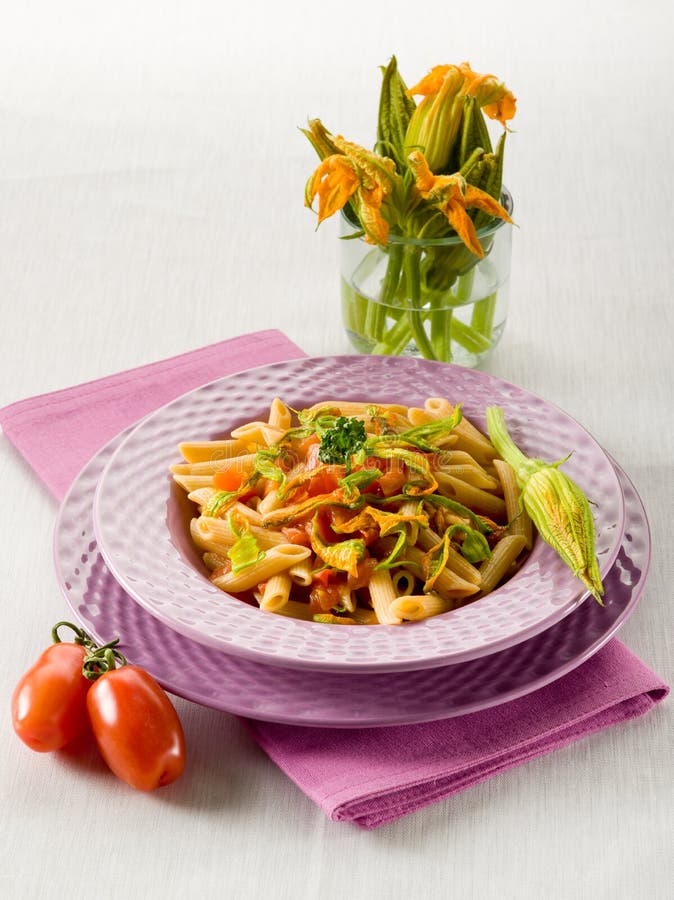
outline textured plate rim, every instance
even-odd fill
[[[543,405],[575,426],[606,459],[615,476],[616,495],[619,499],[619,514],[615,530],[618,540],[601,561],[602,576],[610,570],[620,550],[625,518],[624,498],[618,477],[608,455],[593,435],[575,419],[558,406],[543,397],[502,378],[482,371],[445,363],[404,357],[381,357],[348,354],[344,355],[306,357],[281,361],[247,369],[210,381],[177,397],[150,413],[130,428],[108,462],[99,480],[94,499],[94,527],[100,552],[115,578],[134,599],[161,622],[195,641],[211,648],[256,662],[282,668],[304,668],[308,670],[358,673],[395,672],[455,664],[488,655],[534,637],[577,609],[590,595],[578,581],[578,590],[573,586],[566,602],[535,622],[520,631],[469,649],[398,661],[375,661],[369,662],[280,657],[274,653],[220,640],[162,611],[128,580],[107,548],[101,534],[99,510],[100,496],[106,485],[106,478],[138,430],[176,404],[184,404],[194,395],[244,376],[253,376],[259,372],[313,365],[327,365],[341,367],[357,362],[363,365],[390,364],[436,370],[448,377],[452,371],[477,379],[481,382],[509,389]],[[287,629],[315,627],[314,623],[285,618],[282,623]],[[490,601],[503,594],[524,571],[524,567],[511,581],[489,596]],[[385,628],[392,632],[394,626],[359,627],[359,633]],[[204,579],[203,590],[216,590]],[[250,612],[256,616],[263,614],[251,607]],[[340,640],[333,629],[331,640]],[[544,546],[543,552],[553,552]]]
[[[488,701],[476,701],[449,710],[445,715],[425,717],[411,714],[380,720],[327,719],[317,718],[310,720],[289,717],[282,714],[262,718],[231,702],[213,702],[213,698],[206,699],[198,692],[187,690],[169,679],[160,679],[166,690],[189,701],[217,710],[258,720],[303,727],[336,728],[391,727],[416,724],[464,715],[494,707],[527,695],[557,680],[572,671],[597,653],[619,630],[633,612],[644,591],[650,566],[652,551],[651,533],[648,518],[638,491],[632,481],[616,462],[612,461],[618,475],[631,487],[641,516],[645,534],[646,550],[639,580],[632,590],[628,601],[608,628],[580,653],[545,674],[510,691],[506,691]],[[58,547],[61,524],[71,494],[78,489],[79,474],[61,504],[54,527],[52,548],[55,567],[62,595],[78,621],[94,637],[103,641],[110,637],[98,632],[79,611],[66,590]],[[367,679],[368,675],[355,675],[356,682],[346,673],[337,673],[335,677],[345,680],[345,685],[355,686],[360,678]],[[234,665],[248,665],[245,661],[233,658]],[[254,664],[264,669],[275,669],[259,663]],[[91,459],[82,469],[81,475],[91,463]],[[176,633],[178,640],[190,640]],[[534,642],[540,639],[540,635],[530,639]],[[457,666],[442,667],[450,671]],[[128,602],[136,602],[127,594]],[[563,620],[556,627],[564,627]],[[512,647],[502,653],[512,652]],[[422,677],[427,670],[421,670]],[[97,456],[104,452],[104,447]]]

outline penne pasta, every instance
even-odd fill
[[[308,587],[312,582],[313,563],[311,558],[307,557],[289,568],[288,573],[293,583],[301,586]]]
[[[188,494],[188,499],[198,505],[201,511],[212,502],[218,492],[214,487],[204,487],[193,491]]]
[[[288,602],[292,583],[290,576],[287,571],[283,571],[269,578],[262,590],[261,598],[259,602],[260,608],[272,612],[276,612]]]
[[[274,397],[258,421],[244,422],[221,441],[185,441],[178,446],[184,460],[170,466],[170,475],[199,512],[190,522],[190,535],[215,586],[257,604],[262,611],[327,624],[398,624],[428,618],[474,601],[501,584],[532,544],[532,521],[519,510],[519,493],[513,471],[499,457],[490,441],[465,417],[453,424],[454,405],[445,397],[427,398],[421,407],[348,400],[325,400],[297,413],[279,397]],[[492,556],[477,566],[464,557],[487,545],[470,531],[488,533]],[[449,537],[442,537],[453,524],[465,527],[449,531]],[[508,525],[494,530],[494,522]],[[242,473],[242,480],[227,473]]]
[[[245,444],[232,438],[227,440],[195,442],[184,442],[179,445],[178,449],[186,462],[193,463],[225,459],[245,453]]]
[[[380,624],[375,612],[373,609],[367,609],[362,607],[356,606],[354,610],[350,612],[350,617],[354,619],[358,625],[373,625]]]
[[[285,571],[294,564],[307,557],[310,553],[310,549],[294,544],[278,544],[268,549],[262,559],[256,563],[247,567],[241,572],[236,574],[232,571],[219,573],[217,569],[210,577],[214,584],[225,591],[237,593],[250,590],[281,572]]]
[[[203,554],[203,562],[211,571],[222,567],[226,565],[228,561],[228,556],[214,552],[208,551]]]
[[[227,553],[237,539],[228,520],[205,516],[201,516],[192,520],[190,524],[190,530],[192,538],[197,545],[205,550],[214,552]],[[280,532],[265,529],[251,524],[250,531],[262,549],[266,549],[287,543],[287,538]]]
[[[369,583],[370,597],[374,611],[380,624],[387,625],[401,625],[402,619],[391,612],[391,605],[398,595],[393,585],[390,573],[387,569],[374,570]]]
[[[213,475],[183,475],[173,474],[173,480],[189,494],[190,493],[199,489],[213,486]]]
[[[444,495],[479,513],[487,516],[497,521],[504,521],[506,517],[506,508],[503,499],[482,489],[478,488],[442,471],[434,473],[439,486],[439,492]]]
[[[308,603],[300,602],[292,600],[288,600],[288,602],[273,611],[274,614],[307,621],[312,621],[314,614],[310,608]],[[262,598],[261,592],[257,592],[257,597]],[[263,610],[269,613],[270,610]]]
[[[450,545],[448,549],[448,557],[446,567],[456,574],[463,580],[480,586],[482,579],[479,570]],[[420,530],[419,541],[419,547],[426,551],[430,550],[438,544],[441,540],[440,536],[429,528]]]
[[[461,599],[476,593],[480,588],[476,583],[466,580],[447,567],[438,574],[433,586],[433,591],[446,599]],[[422,571],[424,552],[417,547],[407,549],[406,557]]]
[[[392,612],[404,620],[417,621],[449,611],[454,607],[452,601],[444,599],[436,594],[429,594],[402,596],[395,599],[392,605]]]
[[[520,491],[516,481],[515,472],[509,464],[502,460],[497,459],[493,462],[501,482],[508,521],[508,533],[513,534],[520,534],[525,538],[525,549],[531,549],[533,542],[533,522],[520,500]]]
[[[443,474],[452,476],[474,487],[494,491],[500,490],[500,483],[497,479],[489,475],[480,465],[467,465],[463,464],[453,465],[452,464],[443,466],[437,470]]]
[[[269,446],[280,439],[285,431],[280,428],[271,425],[265,422],[253,422],[242,426],[232,431],[232,436],[242,443],[250,451],[259,446]]]
[[[525,538],[521,535],[506,535],[498,542],[491,555],[480,567],[480,572],[482,580],[481,593],[484,594],[494,590],[507,574],[510,568],[515,562],[525,546]]]
[[[284,432],[288,430],[291,426],[291,413],[289,409],[281,399],[277,397],[271,403],[268,421],[269,426],[280,430]]]

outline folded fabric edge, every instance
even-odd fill
[[[426,781],[420,781],[384,792],[377,792],[341,804],[332,809],[323,808],[333,821],[348,821],[364,829],[374,829],[417,811],[435,802],[445,799],[501,773],[559,749],[604,729],[645,715],[669,694],[669,686],[662,684],[566,726],[478,764],[446,777],[435,777]]]
[[[44,392],[14,401],[0,408],[0,426],[4,427],[27,408],[32,411],[42,401],[57,401],[62,397],[66,397],[76,390],[86,387],[93,391],[118,382],[121,377],[137,374],[150,375],[155,370],[166,366],[179,365],[183,361],[200,354],[209,353],[227,345],[252,340],[279,340],[286,344],[293,344],[279,329],[269,329],[234,336],[205,346],[192,349],[179,354],[110,374],[88,381],[52,391]]]

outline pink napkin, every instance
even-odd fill
[[[274,762],[333,819],[350,821],[367,828],[376,827],[471,786],[508,769],[606,727],[644,714],[667,695],[669,687],[615,638],[594,657],[563,678],[523,698],[481,712],[421,725],[355,730],[314,729],[247,720],[247,728]],[[192,388],[236,371],[306,354],[277,330],[270,330],[238,337],[169,359],[68,389],[20,401],[0,410],[0,423],[6,435],[54,495],[60,499],[84,464],[111,438],[153,410]]]

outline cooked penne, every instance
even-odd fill
[[[292,582],[289,574],[284,571],[270,577],[262,590],[262,595],[259,602],[260,608],[272,612],[276,612],[287,603],[289,599]]]
[[[408,411],[405,406],[394,404],[380,404],[369,402],[358,402],[335,400],[328,400],[312,405],[304,411],[312,416],[323,410],[335,410],[339,416],[352,417],[367,415],[369,410],[375,407],[387,412],[399,414],[404,417]]]
[[[457,438],[456,447],[468,452],[475,458],[481,461],[490,461],[499,455],[491,443],[464,415],[455,429],[455,434]],[[444,398],[429,398],[425,404],[425,409],[435,418],[444,418],[452,415],[455,407]]]
[[[480,572],[482,580],[481,593],[485,594],[495,589],[506,575],[524,548],[526,543],[525,538],[521,535],[506,535],[498,542],[491,555],[480,567]]]
[[[247,474],[253,471],[253,464],[254,456],[242,455],[244,456],[234,457],[228,459],[190,463],[177,464],[170,466],[170,470],[173,474],[182,475],[213,475],[219,472],[230,470],[242,471]]]
[[[481,467],[469,465],[447,465],[438,470],[444,474],[452,476],[474,487],[490,491],[496,491],[500,490],[500,482],[489,474]]]
[[[310,549],[294,544],[285,543],[270,547],[265,553],[264,558],[237,574],[232,571],[220,573],[216,570],[211,577],[214,584],[224,590],[237,593],[250,590],[279,573],[285,571],[300,560],[306,558],[310,553]]]
[[[443,397],[428,398],[419,406],[347,400],[325,400],[297,413],[279,397],[274,397],[258,420],[242,423],[224,440],[180,443],[183,460],[170,466],[171,475],[200,513],[191,520],[190,533],[214,585],[270,612],[325,624],[399,624],[438,615],[483,597],[512,573],[523,550],[532,547],[531,521],[520,512],[515,474],[499,457],[490,441],[465,417],[455,426],[453,419],[455,405]],[[465,559],[480,546],[471,530],[488,534],[492,555],[478,566]],[[229,475],[230,471],[243,473],[243,480]]]
[[[312,559],[309,557],[293,565],[289,568],[288,573],[293,583],[301,586],[308,587],[312,582]]]
[[[227,459],[245,452],[245,444],[232,438],[227,440],[195,442],[182,442],[178,448],[185,461],[189,463]]]
[[[226,553],[237,539],[227,519],[203,516],[191,520],[190,531],[194,542],[205,550],[215,552]],[[265,529],[251,524],[250,531],[262,549],[265,549],[287,543],[287,539],[283,533]]]
[[[452,601],[444,599],[435,593],[417,595],[408,595],[399,597],[392,603],[392,612],[405,620],[416,621],[431,617],[449,611],[454,607]]]
[[[380,624],[375,612],[373,609],[368,609],[357,606],[349,615],[360,625],[373,625]]]
[[[433,591],[446,599],[460,599],[476,593],[480,589],[478,585],[461,577],[446,566],[436,578],[433,587]],[[407,550],[406,557],[421,570],[423,563],[424,552],[416,546]]]
[[[264,422],[252,422],[235,429],[232,432],[232,436],[243,443],[248,450],[253,450],[258,446],[269,446],[280,439],[283,436],[284,430]]]
[[[226,565],[228,561],[227,555],[209,551],[203,554],[203,562],[210,570],[214,570]]]
[[[419,500],[407,500],[402,503],[399,510],[399,513],[404,516],[414,516],[418,513],[419,504]],[[408,542],[412,545],[417,543],[419,531],[419,523],[411,520],[407,525]]]
[[[525,549],[531,549],[533,541],[533,522],[520,500],[520,492],[516,479],[515,472],[509,464],[502,460],[496,459],[494,465],[502,486],[508,522],[508,530],[510,534],[521,534],[525,539]]]
[[[204,487],[193,491],[188,494],[188,499],[198,505],[201,511],[210,504],[218,493],[217,489],[213,487]]]
[[[394,589],[398,596],[409,595],[414,591],[416,583],[416,579],[414,574],[409,569],[399,568],[392,573],[391,578]]]
[[[497,521],[503,521],[506,517],[506,508],[503,499],[480,488],[475,487],[451,475],[439,471],[434,473],[439,486],[439,492],[444,495],[479,513],[483,514]]]
[[[397,593],[393,585],[390,573],[387,569],[379,569],[374,571],[370,579],[369,586],[370,597],[374,611],[380,624],[389,625],[401,625],[402,619],[391,612],[391,605],[397,597]]]
[[[268,423],[271,427],[279,429],[285,432],[291,427],[291,412],[283,401],[277,397],[272,401],[268,419]]]
[[[482,578],[479,570],[450,545],[448,549],[448,557],[446,567],[455,573],[463,580],[477,585],[481,585]],[[438,545],[441,539],[439,535],[429,528],[425,529],[421,529],[418,544],[423,550],[427,551]]]
[[[273,611],[274,614],[280,615],[291,618],[299,619],[312,622],[314,614],[308,603],[288,600],[288,602]],[[262,596],[261,592],[257,592],[256,599]],[[264,611],[270,612],[269,609]]]
[[[213,486],[213,475],[181,475],[173,474],[173,480],[189,494],[190,493],[199,489]]]

